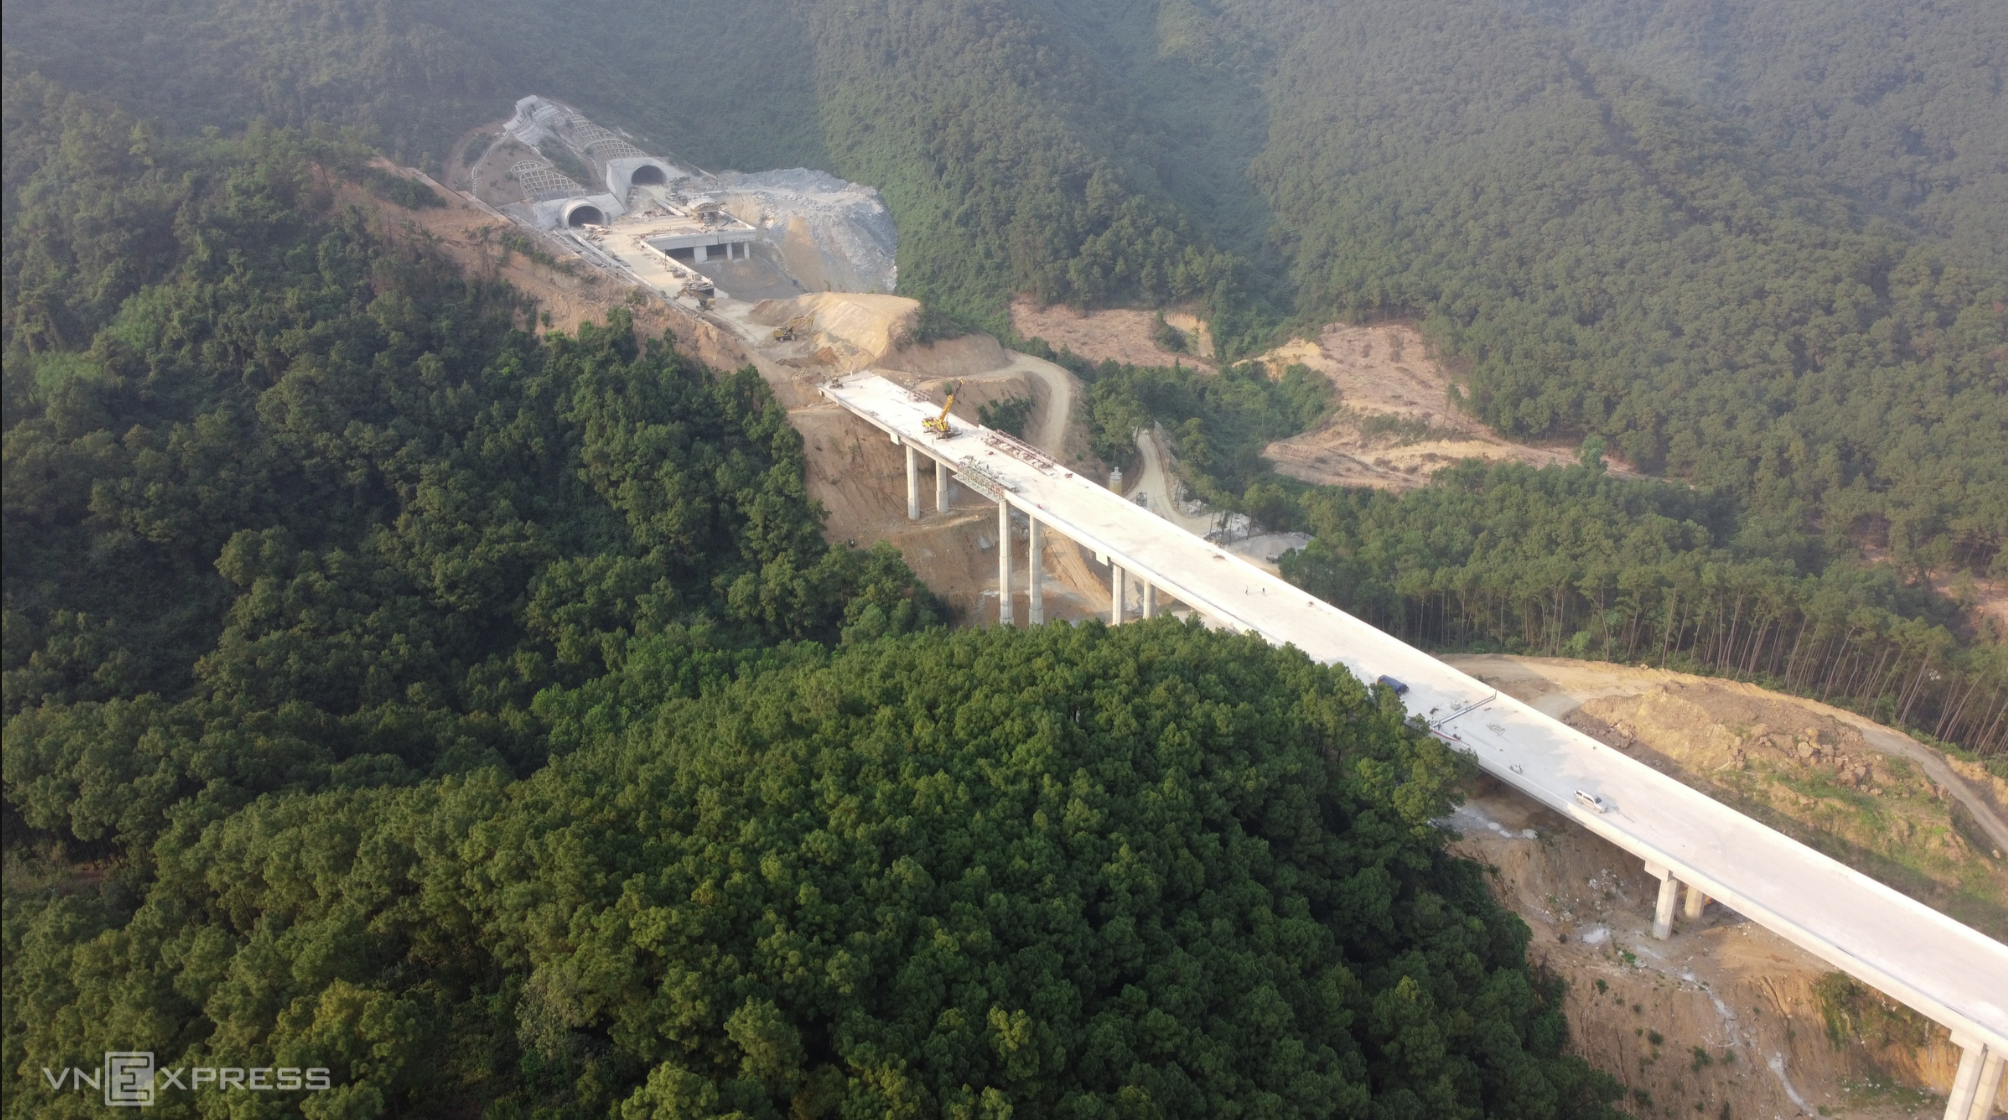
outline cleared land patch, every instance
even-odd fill
[[[1163,313],[1166,324],[1182,333],[1187,341],[1184,351],[1167,348],[1158,338],[1157,312],[1131,309],[1103,309],[1084,312],[1062,304],[1041,307],[1022,296],[1012,302],[1010,309],[1012,328],[1021,337],[1042,339],[1057,350],[1066,349],[1081,357],[1098,363],[1107,360],[1141,366],[1169,366],[1178,363],[1212,372],[1212,340],[1206,325],[1191,314],[1173,311]]]
[[[1257,358],[1276,377],[1290,365],[1301,364],[1328,377],[1336,389],[1337,410],[1320,428],[1270,444],[1263,453],[1279,473],[1313,484],[1408,489],[1426,484],[1432,471],[1464,459],[1525,462],[1537,466],[1560,466],[1576,461],[1577,449],[1533,446],[1506,441],[1450,405],[1451,376],[1429,352],[1423,338],[1413,327],[1396,323],[1360,326],[1337,323],[1327,326],[1315,340],[1295,340]]]

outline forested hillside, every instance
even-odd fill
[[[1564,1055],[1557,990],[1525,965],[1526,934],[1436,830],[1463,763],[1407,726],[1395,697],[1256,641],[1176,624],[946,633],[942,608],[890,549],[827,545],[804,487],[802,441],[755,372],[711,370],[626,319],[543,335],[517,292],[452,268],[416,231],[373,217],[372,147],[438,169],[456,137],[540,91],[700,166],[816,165],[881,187],[902,227],[900,281],[939,317],[1002,330],[1013,293],[1086,305],[1184,303],[1210,317],[1226,373],[1082,366],[1096,450],[1114,460],[1157,421],[1206,496],[1316,531],[1293,576],[1409,638],[1710,667],[1853,703],[1979,746],[1998,742],[2008,667],[1927,580],[2008,574],[2008,281],[1983,252],[1944,252],[1997,173],[1967,149],[1895,170],[1791,131],[1795,86],[1735,106],[1642,65],[1572,12],[1478,0],[1097,0],[759,0],[745,5],[260,3],[24,0],[7,8],[4,101],[4,637],[0,1054],[7,1116],[84,1115],[89,1098],[41,1093],[35,1072],[147,1048],[169,1063],[330,1066],[319,1115],[952,1116],[1612,1117],[1617,1084]],[[1337,315],[1413,317],[1461,378],[1464,405],[1511,434],[1588,444],[1575,470],[1463,467],[1404,497],[1312,492],[1268,476],[1259,449],[1344,404],[1301,369],[1273,380],[1230,360]],[[1973,135],[1983,99],[1935,98],[1949,134]],[[1673,481],[1614,480],[1593,463],[1601,446]]]
[[[1891,113],[1852,108],[1796,129],[1849,89],[1888,86],[1862,68],[1877,36],[1844,5],[1732,7],[1708,28],[1757,29],[1704,91],[1666,59],[1694,21],[1665,6],[1635,28],[1592,3],[1512,6],[1482,0],[1390,0],[1334,6],[1299,0],[1118,0],[1056,9],[1004,0],[639,7],[604,0],[580,6],[383,10],[328,3],[315,33],[275,47],[277,13],[227,0],[203,0],[201,20],[109,0],[10,11],[8,65],[116,92],[188,127],[265,113],[288,123],[356,122],[411,159],[441,160],[455,128],[502,114],[519,84],[566,97],[700,165],[818,164],[882,188],[902,227],[900,283],[948,316],[996,329],[1010,292],[1085,304],[1187,300],[1207,313],[1228,356],[1336,316],[1412,315],[1466,377],[1468,407],[1509,434],[1550,440],[1598,436],[1638,467],[1726,487],[1918,567],[1989,569],[2008,525],[2008,391],[2003,379],[2008,290],[2000,260],[1946,252],[1930,229],[1975,245],[2008,172],[1987,156],[2001,75],[1983,47],[2001,28],[1984,3],[1901,16],[1916,63],[1892,89]],[[1851,28],[1822,80],[1775,77],[1830,24]],[[1934,122],[1917,158],[1846,156],[1912,127],[1920,113]],[[177,78],[237,65],[250,58],[248,82]],[[442,36],[458,44],[449,63],[423,64]],[[1755,108],[1720,107],[1734,88]]]
[[[1958,607],[1943,597],[1902,582],[1890,568],[1822,558],[1816,542],[1783,532],[1723,494],[1617,479],[1591,467],[1543,470],[1469,462],[1444,471],[1433,486],[1402,495],[1361,491],[1321,493],[1305,499],[1304,526],[1317,534],[1307,549],[1284,558],[1288,578],[1406,640],[1438,648],[1500,649],[1679,668],[1735,677],[1862,711],[1886,723],[1914,728],[2000,760],[2008,760],[2008,646],[1987,639],[1962,648]]]
[[[794,666],[751,675],[699,700],[665,702],[519,782],[493,769],[403,789],[367,786],[265,797],[204,828],[180,827],[152,846],[158,873],[106,892],[23,890],[10,875],[5,928],[6,1056],[9,1074],[111,1047],[151,1048],[166,1061],[329,1065],[338,1087],[312,1102],[320,1115],[743,1116],[1608,1117],[1618,1084],[1558,1051],[1566,1036],[1553,988],[1525,967],[1526,927],[1490,900],[1477,865],[1445,858],[1437,815],[1461,766],[1440,744],[1404,728],[1399,709],[1300,655],[1166,621],[1151,626],[987,630],[797,652]],[[7,1116],[65,1116],[60,1098],[16,1087]]]
[[[1527,928],[1490,898],[1477,866],[1448,857],[1436,826],[1469,763],[1408,726],[1394,697],[1258,640],[1179,625],[944,632],[937,603],[890,550],[827,546],[803,486],[802,442],[754,371],[712,372],[625,319],[543,336],[516,292],[455,271],[413,230],[386,223],[366,192],[404,182],[366,171],[367,148],[271,128],[189,139],[34,78],[7,84],[4,785],[0,785],[0,1055],[7,1117],[95,1116],[98,1096],[49,1086],[39,1071],[94,1066],[104,1050],[150,1050],[163,1066],[320,1067],[333,1085],[260,1092],[257,1107],[320,1116],[1199,1116],[1616,1118],[1617,1082],[1566,1055],[1558,988],[1526,966]],[[163,1110],[187,1115],[191,1098],[163,1087]]]
[[[1278,63],[1296,94],[1278,106],[1258,169],[1292,231],[1301,301],[1359,314],[1404,307],[1426,317],[1425,331],[1468,369],[1471,408],[1504,431],[1538,438],[1591,433],[1642,468],[1730,487],[1777,511],[1795,507],[1841,531],[1859,530],[1921,564],[1986,567],[2008,525],[2008,309],[2004,280],[1948,266],[1921,247],[1856,221],[1840,200],[1774,175],[1720,123],[1643,82],[1583,57],[1552,34],[1476,9],[1454,37],[1412,34],[1433,0],[1392,0],[1375,6],[1303,7],[1306,36]],[[1361,65],[1330,66],[1334,50]]]
[[[534,768],[548,749],[533,709],[541,691],[628,670],[687,692],[712,660],[787,640],[926,625],[933,608],[893,554],[826,547],[802,487],[800,439],[755,373],[716,376],[661,341],[638,347],[625,321],[541,341],[523,330],[529,314],[509,291],[471,282],[420,246],[387,239],[336,198],[359,153],[264,130],[237,141],[153,143],[141,125],[43,85],[8,90],[23,112],[10,132],[6,307],[5,692],[8,806],[31,826],[142,852],[188,799],[222,812],[265,790],[401,781],[487,766]]]
[[[1854,190],[1892,215],[1906,216],[1946,238],[1948,250],[1996,271],[2008,264],[2008,172],[2008,91],[2002,79],[2008,60],[2008,18],[1990,0],[1959,0],[1921,5],[1890,5],[1868,0],[1814,0],[1783,5],[1746,0],[1670,0],[1646,5],[1617,0],[1508,0],[1508,5],[1563,27],[1641,75],[1724,112],[1797,167]]]

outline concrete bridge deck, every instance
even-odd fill
[[[1212,625],[1257,633],[1274,643],[1293,645],[1320,662],[1343,665],[1365,682],[1387,675],[1407,684],[1406,703],[1442,739],[1473,754],[1484,770],[1642,860],[1662,882],[1655,933],[1671,932],[1680,884],[1686,884],[1692,914],[1713,898],[1944,1026],[1965,1053],[1945,1116],[1950,1120],[1985,1120],[1997,1093],[2008,1048],[2008,947],[1610,748],[1169,523],[1003,434],[954,420],[957,436],[938,440],[921,428],[941,407],[876,374],[848,374],[824,386],[826,396],[907,447],[909,516],[919,517],[918,461],[924,456],[999,505],[1000,520],[1015,509],[1032,519],[1034,533],[1055,529],[1112,563],[1119,589],[1126,574],[1191,606]],[[1009,567],[1004,568],[1003,621],[1010,622]],[[1603,811],[1585,803],[1577,791],[1603,800]]]

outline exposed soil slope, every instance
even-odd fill
[[[1328,325],[1315,340],[1295,340],[1258,358],[1276,376],[1292,364],[1302,364],[1331,378],[1339,410],[1319,429],[1273,443],[1263,452],[1279,472],[1315,484],[1407,489],[1424,485],[1434,470],[1466,458],[1526,462],[1540,467],[1575,462],[1576,449],[1534,447],[1505,440],[1450,406],[1451,375],[1434,358],[1414,327],[1392,323],[1370,326]]]
[[[1109,360],[1142,366],[1172,366],[1175,362],[1213,372],[1211,335],[1205,324],[1189,313],[1164,312],[1166,323],[1185,333],[1189,344],[1184,352],[1167,349],[1156,340],[1156,313],[1131,309],[1102,309],[1083,312],[1062,304],[1041,307],[1022,296],[1010,305],[1012,330],[1024,338],[1040,338],[1056,349],[1064,348],[1094,363]]]
[[[1530,928],[1529,962],[1563,980],[1573,1048],[1592,1064],[1617,1076],[1627,1087],[1626,1108],[1638,1117],[1842,1117],[1866,1120],[1938,1117],[1958,1058],[1944,1032],[1899,1014],[1887,1034],[1873,1030],[1867,1042],[1844,1031],[1837,1045],[1828,1030],[1831,967],[1782,938],[1712,902],[1698,921],[1681,920],[1667,942],[1650,937],[1657,883],[1635,858],[1505,787],[1483,778],[1450,822],[1463,836],[1452,849],[1486,865],[1494,891]]]
[[[1536,932],[1529,956],[1567,981],[1572,1037],[1583,1056],[1645,1094],[1627,1105],[1639,1116],[1712,1115],[1726,1102],[1732,1116],[1937,1117],[1944,1105],[1917,1089],[1946,1092],[1957,1058],[1943,1031],[1913,1016],[1881,1014],[1865,1042],[1855,1021],[1836,1045],[1826,1025],[1835,1007],[1816,990],[1831,967],[1713,902],[1699,923],[1680,921],[1670,942],[1649,937],[1656,885],[1636,859],[1496,782],[1483,779],[1453,822],[1464,836],[1459,849],[1493,868],[1494,889]],[[1998,938],[2008,922],[2008,873],[1993,847],[2008,783],[1852,713],[1734,682],[1616,664],[1494,655],[1451,655],[1444,661]]]

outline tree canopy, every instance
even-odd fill
[[[1598,467],[1534,470],[1523,465],[1468,462],[1439,472],[1435,485],[1403,494],[1362,491],[1320,493],[1303,498],[1303,525],[1316,533],[1309,547],[1282,560],[1287,578],[1404,639],[1441,648],[1473,648],[1651,664],[1732,676],[1856,709],[1999,759],[2008,753],[2008,655],[1997,633],[1966,642],[1959,604],[1903,581],[1892,569],[1824,556],[1818,542],[1793,533],[1721,491],[1706,492],[1608,476]]]
[[[9,137],[13,226],[8,227],[4,682],[8,803],[30,825],[82,842],[114,840],[141,854],[175,807],[192,798],[224,813],[260,791],[342,782],[377,783],[496,764],[533,769],[547,750],[533,707],[540,691],[627,670],[635,642],[694,667],[789,641],[902,631],[930,624],[938,610],[894,553],[827,546],[802,481],[802,440],[752,369],[720,377],[661,339],[639,342],[624,315],[571,336],[526,333],[527,309],[511,291],[466,278],[416,240],[370,229],[360,210],[337,203],[336,178],[355,154],[266,130],[239,140],[157,145],[133,122],[50,93],[61,128]]]
[[[444,1112],[478,1103],[496,1115],[667,1117],[1026,1116],[1604,1117],[1617,1084],[1566,1055],[1556,990],[1525,966],[1526,927],[1490,899],[1477,866],[1445,856],[1439,817],[1467,763],[1405,723],[1397,703],[1297,653],[1168,620],[1139,626],[970,631],[863,642],[749,675],[699,699],[671,700],[516,781],[492,769],[415,786],[267,795],[225,819],[177,829],[156,844],[158,877],[116,893],[9,892],[5,932],[8,1068],[30,1068],[112,1045],[151,1048],[165,1060],[249,1062],[262,1053],[333,1067],[338,1088],[313,1106],[327,1113]],[[12,1092],[8,1115],[50,1115],[47,1097]]]

